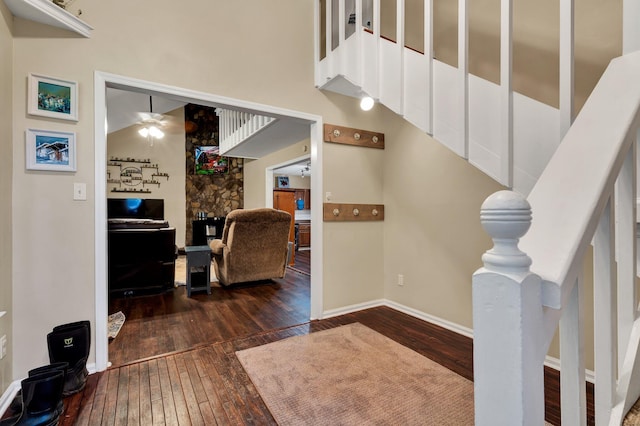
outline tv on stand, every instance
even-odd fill
[[[164,220],[164,199],[158,199],[124,198],[107,198],[107,217],[110,219],[141,219]]]

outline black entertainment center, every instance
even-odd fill
[[[164,219],[164,200],[152,199],[127,198],[125,199],[107,199],[108,233],[108,254],[109,294],[114,297],[163,292],[174,288],[175,262],[177,250],[175,243],[176,231]]]

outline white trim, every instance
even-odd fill
[[[11,11],[14,16],[40,23],[57,27],[72,31],[86,38],[90,38],[92,27],[69,12],[57,6],[50,1],[44,0],[5,0],[6,5]]]
[[[274,174],[274,170],[283,167],[311,158],[311,154],[309,153],[302,156],[291,159],[284,162],[268,166],[265,170],[265,207],[269,208],[273,207]]]
[[[424,321],[441,327],[456,333],[473,339],[473,329],[452,322],[423,312],[387,299],[378,299],[370,301],[330,310],[324,312],[323,319],[339,316],[360,311],[366,309],[383,306],[388,307]],[[544,365],[557,371],[561,370],[560,359],[546,355]],[[585,369],[585,379],[591,383],[595,383],[595,374],[593,370]]]
[[[312,232],[314,248],[311,257],[311,265],[313,272],[311,279],[311,319],[316,319],[322,311],[322,289],[323,285],[322,254],[323,241],[322,228],[322,131],[323,121],[321,116],[197,91],[99,71],[94,73],[95,119],[94,133],[95,143],[95,300],[96,317],[95,322],[96,333],[95,342],[95,370],[104,371],[108,366],[107,322],[108,300],[106,265],[107,259],[106,244],[106,87],[110,87],[155,95],[163,95],[172,99],[214,107],[240,110],[261,115],[267,115],[278,118],[304,120],[310,124],[311,166],[314,170],[311,179],[313,191],[312,196]]]
[[[439,326],[448,330],[462,335],[466,337],[473,338],[473,331],[472,329],[429,314],[423,312],[392,301],[387,300],[385,305],[389,307],[429,323]]]
[[[5,391],[0,397],[0,418],[4,414],[9,407],[15,396],[21,388],[21,380],[16,380],[10,383],[8,387]]]

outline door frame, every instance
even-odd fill
[[[97,371],[103,371],[109,366],[108,355],[107,319],[108,313],[107,256],[107,220],[106,201],[107,197],[106,168],[107,159],[106,142],[107,138],[106,103],[106,87],[166,97],[207,106],[246,110],[261,114],[307,121],[309,125],[309,133],[311,148],[311,166],[314,171],[311,176],[311,199],[312,235],[314,235],[314,249],[311,255],[311,267],[314,272],[311,278],[310,300],[311,308],[310,319],[322,319],[323,301],[322,246],[323,242],[322,227],[322,155],[323,121],[321,116],[212,94],[99,71],[94,72],[94,130],[95,154],[94,158],[95,176],[95,277],[95,363]]]

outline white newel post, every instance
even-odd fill
[[[518,249],[518,241],[529,229],[531,222],[531,209],[529,204],[520,194],[510,191],[499,191],[486,199],[481,208],[481,221],[485,230],[493,238],[494,247],[483,255],[484,267],[475,272],[473,278],[474,375],[475,425],[542,425],[544,421],[544,396],[543,365],[546,350],[543,337],[543,309],[541,299],[541,279],[530,271],[531,259]]]

